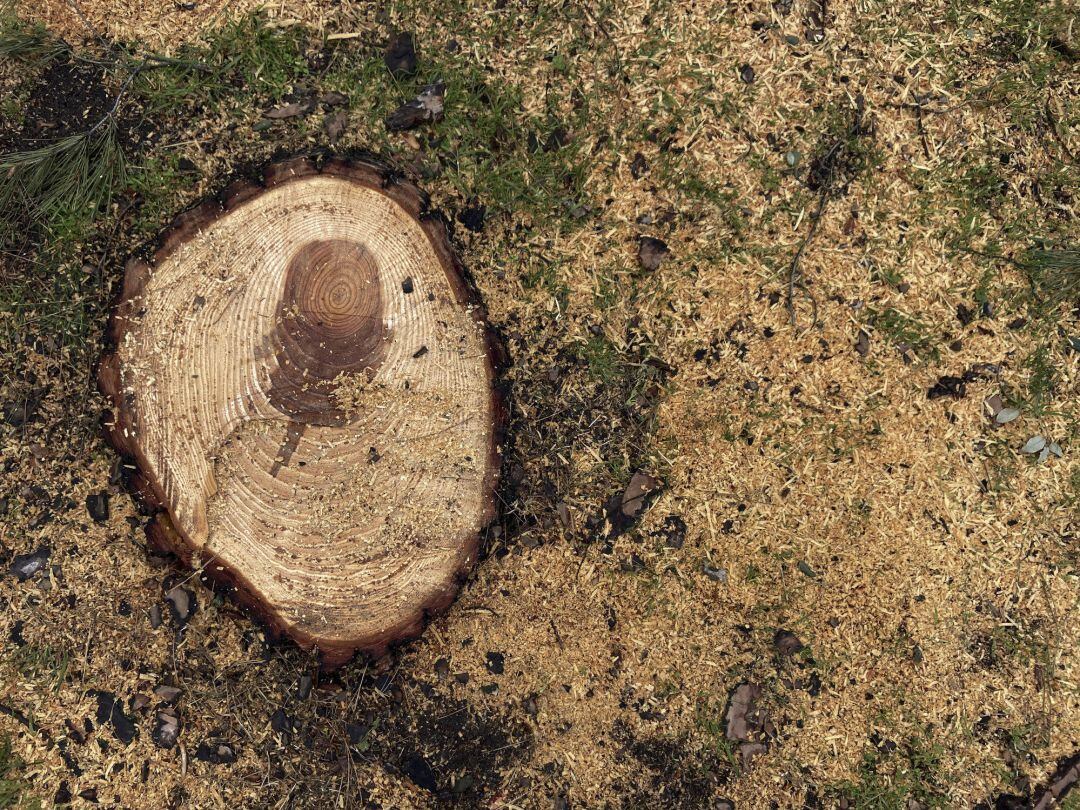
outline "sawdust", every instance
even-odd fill
[[[1075,198],[1038,204],[1031,181],[1057,166],[1060,157],[999,104],[967,103],[965,91],[999,75],[982,34],[954,24],[943,3],[897,19],[877,3],[830,8],[825,42],[807,44],[801,4],[759,4],[738,11],[712,3],[656,8],[642,1],[595,26],[589,12],[537,34],[494,3],[477,10],[467,33],[435,14],[411,13],[399,21],[422,33],[420,53],[453,40],[482,51],[494,81],[522,82],[528,110],[573,109],[544,54],[570,54],[579,94],[594,100],[595,130],[572,133],[597,154],[586,184],[596,221],[569,233],[521,213],[494,218],[479,235],[460,234],[463,255],[511,349],[514,407],[503,515],[487,539],[490,552],[450,612],[380,667],[357,666],[299,699],[297,682],[312,666],[292,648],[264,651],[250,622],[199,587],[202,609],[180,637],[145,621],[165,573],[142,555],[133,507],[117,494],[106,526],[91,525],[80,513],[29,531],[30,516],[7,519],[3,543],[22,552],[41,539],[53,543],[63,575],[5,589],[5,633],[18,620],[27,645],[68,649],[75,671],[50,694],[33,668],[14,670],[1,699],[39,717],[55,738],[93,711],[85,687],[132,695],[143,683],[171,677],[184,687],[182,744],[188,751],[215,732],[238,742],[238,762],[215,766],[152,747],[147,732],[126,749],[98,728],[109,749],[71,743],[85,774],[75,779],[55,750],[3,717],[34,777],[53,789],[61,778],[128,806],[440,806],[407,772],[414,752],[433,764],[440,789],[463,806],[544,807],[703,806],[723,795],[742,807],[834,805],[871,755],[885,772],[911,763],[904,751],[933,751],[925,780],[942,806],[967,807],[1044,782],[1059,760],[1080,749],[1080,603],[1075,450],[1080,354],[1062,354],[1048,407],[1000,428],[985,419],[983,398],[1019,391],[1040,336],[1006,326],[1022,312],[1001,295],[996,312],[963,325],[956,305],[971,305],[987,266],[952,246],[954,231],[972,212],[939,178],[977,149],[999,164],[1008,152],[1007,189],[974,243],[998,239],[1010,212],[1024,210],[1075,231]],[[827,208],[801,269],[820,307],[818,329],[801,303],[799,329],[787,322],[784,269],[806,233],[815,196],[803,185],[832,107],[843,124],[861,93],[874,125],[874,164]],[[722,721],[733,688],[755,682],[778,735],[744,767],[728,762]],[[637,527],[615,538],[602,537],[596,517],[639,467],[665,482]],[[427,734],[426,714],[459,716],[461,703],[486,724],[527,726],[527,739],[490,745],[483,735]],[[108,484],[110,457],[92,444],[67,459],[64,489],[75,501]],[[55,468],[36,429],[4,436],[14,475]],[[146,12],[110,22],[109,32],[148,39],[158,23],[178,42],[200,28]],[[983,363],[1000,369],[969,383],[962,399],[927,399],[936,380]],[[1016,451],[1034,433],[1061,438],[1066,457],[1037,465]],[[672,253],[654,274],[643,276],[635,258],[641,235],[662,237]],[[635,381],[599,376],[586,356],[604,340]],[[788,658],[772,647],[779,629],[795,632],[806,650]],[[267,718],[281,705],[298,718],[297,732],[274,732]],[[993,266],[994,290],[1022,288],[1018,270]],[[1076,95],[1075,67],[1050,90],[1056,105]],[[898,330],[886,311],[918,319],[927,342]],[[305,6],[274,13],[322,26],[329,17]],[[72,395],[45,405],[46,425],[63,420]],[[231,154],[197,154],[210,175],[231,164]],[[434,204],[452,208],[461,201],[434,180]],[[357,406],[380,393],[363,388],[340,395]],[[346,723],[369,728],[363,744],[351,743]],[[672,515],[685,522],[685,537],[668,540]],[[660,383],[646,374],[660,363],[675,370]],[[45,5],[49,21],[63,24],[63,4]],[[692,174],[708,188],[705,197],[678,178]],[[121,597],[135,607],[132,617],[115,617]],[[752,86],[738,78],[743,63],[755,67]],[[491,652],[504,655],[503,673],[492,672]]]

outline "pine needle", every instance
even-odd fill
[[[20,19],[7,9],[0,9],[0,58],[50,60],[68,51],[69,47],[66,43],[50,34],[43,24],[37,23],[28,23]]]
[[[1041,306],[1051,312],[1063,304],[1080,304],[1080,248],[1071,247],[1060,249],[1031,249],[1026,255],[1023,262]]]
[[[9,227],[15,224],[22,211],[29,212],[32,217],[44,220],[70,212],[91,211],[107,204],[113,192],[126,179],[126,164],[123,151],[117,139],[115,122],[112,116],[107,116],[95,127],[85,132],[63,137],[38,148],[0,156],[0,222]]]

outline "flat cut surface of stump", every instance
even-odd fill
[[[493,342],[450,249],[442,220],[426,214],[424,197],[413,185],[394,180],[376,164],[331,160],[320,168],[303,160],[269,166],[264,186],[243,183],[177,219],[151,263],[130,262],[110,330],[115,351],[103,356],[99,382],[117,410],[108,430],[112,443],[138,467],[132,487],[159,512],[150,529],[151,537],[212,577],[236,586],[238,597],[277,630],[322,653],[324,662],[339,665],[359,649],[379,655],[390,643],[420,632],[425,615],[448,605],[476,557],[479,532],[492,517],[501,408],[495,392]]]

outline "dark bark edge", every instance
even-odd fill
[[[135,436],[130,404],[124,398],[118,349],[152,269],[189,239],[214,222],[270,188],[316,174],[339,177],[382,191],[420,223],[438,257],[458,303],[466,308],[483,331],[492,410],[491,444],[484,484],[485,509],[478,526],[463,542],[467,562],[447,577],[446,586],[402,620],[377,635],[344,640],[330,640],[288,628],[280,616],[264,602],[242,573],[214,560],[204,566],[202,576],[229,591],[233,599],[266,627],[272,640],[290,638],[304,649],[317,649],[324,668],[331,669],[344,665],[358,652],[380,658],[393,645],[417,637],[432,617],[448,609],[479,558],[480,537],[496,517],[496,491],[500,477],[508,418],[507,394],[503,375],[510,361],[504,343],[490,323],[477,289],[452,248],[445,216],[430,208],[428,196],[420,188],[373,158],[328,157],[319,162],[305,156],[271,162],[263,168],[262,181],[239,179],[226,186],[222,192],[180,213],[163,232],[148,260],[134,255],[126,264],[105,333],[105,347],[97,367],[97,384],[112,409],[102,417],[104,439],[134,470],[127,485],[135,501],[152,515],[145,528],[148,540],[157,549],[173,553],[190,569],[196,549],[172,517],[159,484],[150,476],[148,464]]]

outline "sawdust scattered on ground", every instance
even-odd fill
[[[1030,244],[1015,222],[1036,220],[1041,233],[1075,235],[1075,177],[1050,189],[1077,150],[1077,64],[1061,58],[1044,100],[1062,133],[1020,125],[994,81],[1024,68],[998,61],[991,32],[943,4],[908,11],[868,2],[828,10],[819,44],[810,3],[747,4],[621,4],[617,14],[494,3],[470,10],[413,10],[384,19],[352,8],[276,7],[270,17],[382,42],[391,23],[417,32],[421,57],[454,41],[482,63],[492,82],[521,84],[526,108],[570,116],[586,98],[592,126],[564,133],[588,154],[587,212],[552,221],[523,211],[491,215],[480,234],[458,229],[459,249],[510,349],[513,414],[502,518],[486,539],[490,552],[451,610],[386,662],[356,665],[328,680],[296,649],[266,647],[256,626],[193,579],[182,579],[200,606],[181,634],[168,616],[154,629],[147,616],[182,576],[142,549],[141,518],[109,476],[113,459],[92,435],[88,374],[57,378],[56,352],[35,346],[4,365],[49,389],[36,419],[3,431],[7,508],[0,540],[10,554],[51,546],[50,570],[25,583],[3,580],[4,704],[27,720],[3,716],[34,792],[48,803],[60,787],[95,791],[99,802],[132,807],[598,807],[813,806],[969,806],[1043,785],[1060,760],[1080,750],[1077,401],[1080,354],[1054,350],[1055,381],[1038,409],[1028,398],[1019,418],[999,427],[987,417],[986,398],[1024,399],[1038,347],[1062,336],[1023,327],[1025,279],[1016,267],[956,249],[1001,244],[1014,256]],[[87,3],[26,8],[74,39],[84,16],[97,33],[168,49],[242,6],[201,3],[191,12]],[[794,327],[785,308],[789,262],[808,232],[818,198],[812,170],[863,107],[863,122],[846,149],[856,176],[831,194],[803,260]],[[247,130],[206,123],[185,150],[203,177],[184,202],[213,189],[233,165],[251,160]],[[180,686],[181,743],[168,751],[152,743],[153,709],[133,709],[130,700],[164,682]],[[619,526],[605,510],[639,469],[663,482],[631,526]],[[730,739],[729,697],[744,682],[761,687],[754,739]],[[93,689],[117,695],[139,734],[123,745]],[[638,266],[638,237],[662,238],[671,252],[653,273]],[[1065,454],[1037,463],[1018,449],[1036,433],[1058,442]],[[989,191],[958,175],[976,153],[1001,181]],[[467,202],[440,178],[424,179],[437,205],[453,212]],[[82,502],[98,490],[111,491],[109,518],[92,523]],[[400,163],[415,154],[407,135],[393,142]],[[363,132],[349,132],[344,147],[371,145]],[[25,389],[7,378],[5,403]],[[212,762],[219,742],[236,756]]]

